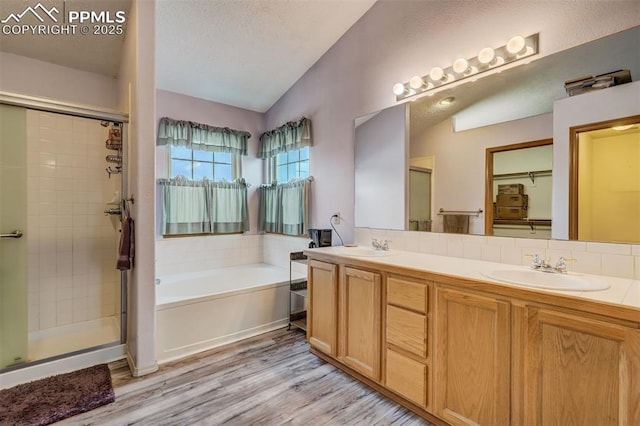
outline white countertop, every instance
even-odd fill
[[[568,275],[591,277],[608,282],[610,288],[598,291],[569,291],[544,289],[516,284],[511,284],[491,279],[484,275],[496,270],[514,269],[527,270],[528,266],[514,265],[476,260],[402,251],[393,249],[383,256],[356,256],[344,254],[348,247],[335,246],[304,250],[309,253],[329,254],[337,256],[343,259],[357,259],[382,266],[386,265],[407,268],[427,272],[431,272],[455,277],[471,279],[505,286],[516,287],[532,291],[556,294],[640,309],[640,280],[626,279],[614,277],[576,273],[570,271],[570,264]]]

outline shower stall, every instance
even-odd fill
[[[126,125],[122,116],[69,107],[43,108],[39,102],[0,102],[0,248],[0,373],[119,345],[125,342],[126,273],[116,270],[121,224],[121,213],[125,184],[123,145]]]

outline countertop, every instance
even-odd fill
[[[484,275],[496,270],[514,269],[527,270],[528,266],[506,264],[500,263],[395,250],[391,250],[383,256],[357,256],[344,254],[350,248],[341,246],[334,246],[304,250],[306,255],[329,255],[339,257],[343,263],[359,263],[366,262],[374,265],[403,268],[419,272],[432,273],[447,277],[477,281],[496,286],[496,290],[503,289],[513,289],[524,290],[523,294],[536,293],[543,295],[556,295],[564,298],[569,297],[573,299],[620,306],[626,313],[625,317],[635,321],[640,321],[640,280],[627,279],[597,275],[592,275],[572,272],[569,264],[569,275],[589,277],[605,281],[610,285],[609,289],[596,291],[568,291],[536,288],[517,284],[511,284],[491,279]]]

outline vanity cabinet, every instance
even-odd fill
[[[381,305],[382,283],[381,274],[349,267],[344,267],[342,273],[342,278],[339,285],[339,360],[352,369],[376,381],[380,381],[381,367],[380,363],[381,353]]]
[[[525,425],[551,424],[640,425],[640,330],[580,315],[553,310],[533,307],[526,310],[526,323],[524,391],[525,411]]]
[[[408,267],[308,252],[309,316],[308,338],[313,353],[435,424],[462,425],[545,425],[549,424],[640,425],[640,316],[637,309],[568,296],[489,283],[481,280],[431,272],[418,266]]]
[[[437,307],[435,312],[436,330],[436,364],[434,369],[436,374],[434,407],[437,415],[453,425],[507,425],[510,421],[510,302],[447,288],[436,288]]]
[[[427,347],[430,342],[429,335],[430,293],[432,287],[425,282],[406,277],[390,275],[387,279],[386,286],[385,359],[385,378],[384,383],[389,389],[422,407],[428,408],[430,400],[429,360],[430,352]]]
[[[337,356],[338,309],[338,265],[314,260],[310,260],[308,264],[308,286],[309,304],[307,336],[310,345],[316,349],[330,356]]]

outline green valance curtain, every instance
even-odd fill
[[[235,233],[249,231],[249,219],[247,197],[247,189],[249,185],[242,178],[232,182],[215,182],[205,179],[198,181],[192,181],[183,176],[178,176],[172,179],[159,179],[158,183],[161,187],[163,209],[162,213],[161,232],[164,235],[209,233],[217,234],[226,233]]]
[[[304,117],[296,122],[289,122],[271,131],[263,133],[260,137],[258,152],[258,157],[264,159],[271,157],[283,152],[312,145],[311,134],[311,121]]]
[[[311,177],[294,180],[284,184],[279,184],[261,185],[259,189],[259,232],[281,233],[287,235],[305,235],[308,229],[309,213],[310,184],[313,178]]]
[[[182,146],[191,149],[204,151],[223,152],[241,155],[247,155],[247,142],[251,135],[249,132],[235,130],[227,128],[221,128],[193,122],[176,120],[170,118],[164,117],[160,119],[158,128],[157,145],[165,145]]]

